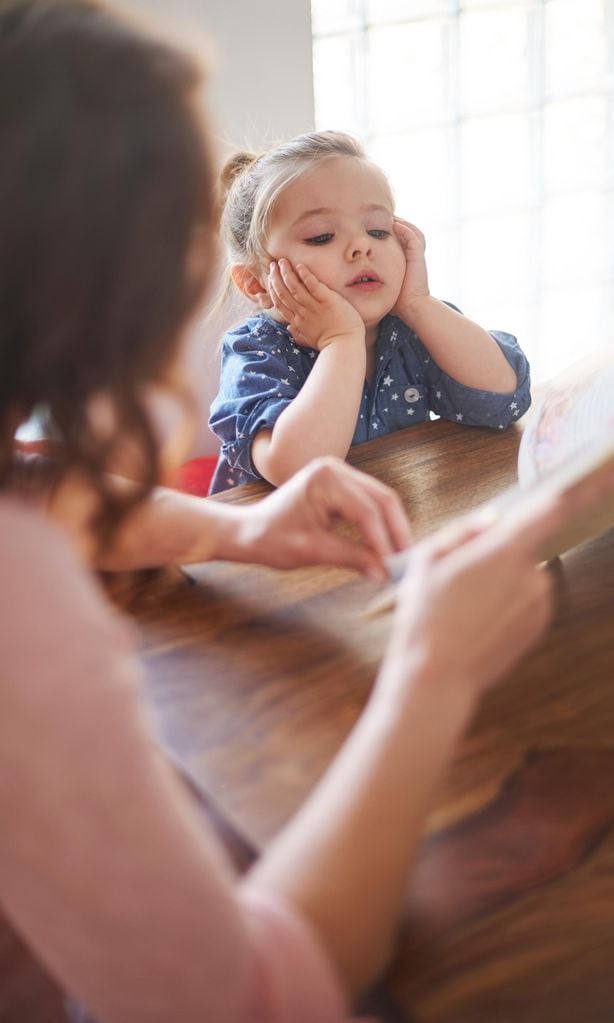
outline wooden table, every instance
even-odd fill
[[[406,919],[387,984],[413,1023],[610,1023],[614,1018],[614,659],[614,535],[614,530],[566,555],[559,569],[560,609],[546,641],[483,704],[440,788],[408,899]],[[197,587],[159,582],[132,597],[131,610],[143,628],[150,692],[165,740],[217,807],[240,851],[260,851],[295,811],[326,766],[360,713],[385,646],[390,618],[362,619],[359,614],[376,590],[373,585],[343,570],[315,569],[287,572],[218,563],[203,567]],[[438,421],[353,448],[351,462],[397,488],[419,536],[501,491],[514,480],[519,433],[513,430],[501,435]],[[261,495],[267,488],[250,484],[224,496],[240,504]]]
[[[422,1023],[610,1023],[614,1018],[614,653],[614,535],[614,530],[566,555],[559,570],[560,608],[547,640],[482,705],[441,786],[407,898],[407,912],[385,988],[392,1000],[384,1018]],[[143,576],[118,596],[142,627],[148,693],[164,742],[202,791],[239,865],[249,862],[292,815],[329,762],[361,711],[387,640],[390,617],[367,620],[359,615],[377,588],[345,570],[308,569],[284,573],[256,567],[214,563],[199,570],[200,584],[191,587],[169,576]],[[353,448],[351,462],[394,486],[402,496],[418,537],[497,493],[514,480],[519,432],[496,434],[437,421]],[[222,498],[240,504],[264,494],[266,487],[249,484]]]

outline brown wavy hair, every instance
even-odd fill
[[[196,109],[203,71],[196,59],[154,37],[95,0],[1,0],[0,19],[0,487],[10,478],[15,426],[38,407],[43,409],[53,438],[60,443],[65,463],[93,483],[102,499],[98,527],[108,537],[126,512],[146,495],[159,476],[158,444],[143,401],[146,385],[163,380],[176,352],[181,333],[200,301],[209,278],[212,240],[215,230],[215,181],[202,120]],[[128,438],[143,465],[139,483],[129,496],[116,492],[105,473]],[[92,399],[102,393],[110,398],[114,415],[113,435],[102,438],[91,422]]]

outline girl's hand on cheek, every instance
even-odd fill
[[[292,336],[300,343],[320,351],[338,338],[352,336],[360,338],[364,344],[365,334],[364,323],[354,308],[340,295],[322,283],[304,264],[298,264],[295,270],[287,259],[271,262],[268,280],[268,289],[275,307],[288,323]]]
[[[402,246],[406,262],[405,274],[397,302],[392,312],[411,326],[411,310],[418,303],[430,296],[425,255],[426,240],[423,234],[416,226],[395,216],[394,225],[394,231]]]

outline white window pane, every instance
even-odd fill
[[[367,22],[375,25],[446,14],[450,11],[452,5],[450,0],[405,0],[366,0],[365,6]]]
[[[608,70],[607,28],[605,23],[604,0],[547,0],[545,7],[545,89],[548,96],[566,95],[601,85]]]
[[[528,13],[522,8],[502,11],[481,11],[462,15],[460,19],[460,76],[461,110],[475,112],[514,107],[526,106],[530,99],[530,86],[528,40]]]
[[[535,305],[533,299],[523,295],[504,301],[492,301],[488,295],[482,294],[479,301],[475,305],[462,310],[465,314],[473,319],[487,330],[503,330],[515,336],[531,363],[531,375],[534,380],[534,361],[537,357],[537,349],[535,323]]]
[[[461,153],[462,211],[466,217],[488,212],[501,212],[518,207],[525,208],[532,204],[535,179],[533,171],[531,123],[527,117],[515,114],[496,117],[481,118],[464,122],[460,131]]]
[[[572,289],[558,289],[545,292],[542,297],[539,326],[540,348],[539,370],[541,379],[549,379],[579,359],[612,343],[605,331],[610,331],[612,310],[611,289],[591,285]]]
[[[373,134],[386,132],[397,133],[417,124],[442,120],[448,101],[448,86],[449,82],[447,41],[444,26],[437,21],[426,21],[388,28],[374,29],[370,34],[368,94],[369,98],[369,120]]]
[[[485,299],[492,303],[526,300],[533,290],[535,275],[534,259],[535,253],[534,218],[528,214],[492,217],[469,221],[463,225],[461,243],[462,300],[465,306],[475,308],[484,304]],[[512,329],[504,324],[500,324],[501,329]]]
[[[373,139],[369,146],[369,155],[388,175],[395,194],[397,211],[399,215],[418,225],[425,233],[431,226],[449,222],[452,214],[450,207],[450,190],[448,186],[449,140],[445,130],[434,130],[417,132],[402,136],[392,136]]]
[[[606,235],[608,240],[607,249],[607,262],[605,268],[605,279],[610,282],[611,288],[612,301],[614,305],[614,246],[613,242],[614,236],[614,193],[608,192],[606,195],[606,205],[607,209],[606,224]],[[609,322],[610,340],[614,347],[614,315]],[[614,307],[612,311],[614,314]]]
[[[587,192],[558,197],[545,201],[543,212],[542,285],[547,288],[567,286],[572,291],[578,286],[600,283],[608,277],[608,204],[605,194],[594,192]]]
[[[511,6],[519,6],[528,9],[539,7],[541,0],[514,0],[460,0],[459,5],[460,11],[482,9],[489,10],[502,7],[507,8]]]
[[[429,275],[433,293],[456,302],[480,323],[516,333],[532,361],[533,380],[543,380],[592,349],[614,342],[614,0],[353,0],[317,0],[328,19],[360,15],[363,20],[353,28],[353,50],[331,51],[326,87],[317,90],[321,126],[345,126],[371,139],[369,153],[388,173],[397,196],[398,211],[426,231]]]
[[[360,28],[362,23],[361,5],[360,0],[311,0],[312,31],[316,35],[337,32],[352,31]]]
[[[544,187],[547,193],[559,193],[565,191],[604,186],[607,173],[607,134],[608,102],[605,96],[590,96],[545,105],[543,114],[544,136]]]
[[[360,36],[334,36],[316,40],[314,44],[314,84],[315,122],[318,129],[336,129],[354,132],[360,134],[363,126],[363,107],[360,101],[361,95],[358,83],[363,79],[362,62],[362,40]]]
[[[458,272],[458,252],[460,241],[460,233],[457,228],[446,230],[435,228],[429,230],[429,225],[425,222],[426,246],[426,257],[428,272],[429,286],[432,294],[441,299],[450,301],[457,305],[461,304],[461,291]]]

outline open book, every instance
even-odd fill
[[[521,501],[534,498],[537,493],[545,490],[554,494],[562,494],[598,473],[614,468],[614,353],[610,351],[580,361],[546,387],[540,395],[522,436],[518,459],[518,484],[475,512],[494,519],[513,512]],[[590,509],[570,520],[558,534],[550,537],[540,554],[541,560],[549,560],[576,545],[614,526],[614,491],[598,500]],[[390,586],[366,608],[365,614],[370,616],[391,608],[395,601],[395,586]],[[396,583],[402,576],[411,554],[409,550],[388,558],[390,577]]]
[[[614,460],[614,353],[608,352],[582,360],[553,381],[538,402],[523,434],[518,457],[519,493],[530,491],[536,487],[554,487],[557,492],[562,492]],[[614,522],[614,494],[611,494],[553,538],[544,554],[544,559],[551,558],[613,526]]]

